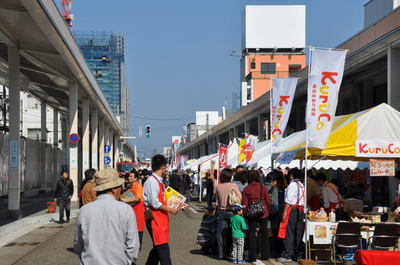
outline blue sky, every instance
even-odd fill
[[[162,147],[170,145],[172,135],[181,135],[183,124],[194,121],[196,110],[220,110],[225,102],[230,106],[233,91],[239,93],[239,58],[229,56],[231,50],[240,50],[242,13],[245,5],[292,4],[305,4],[307,8],[307,45],[326,47],[334,47],[363,29],[363,6],[368,0],[273,0],[204,0],[200,1],[188,0],[112,0],[73,0],[72,12],[75,17],[73,30],[103,30],[125,34],[126,73],[129,90],[129,119],[132,135],[138,135],[138,127],[152,125],[152,138],[139,137],[131,143],[137,143],[139,153],[149,153],[156,149],[161,152]],[[180,119],[172,121],[161,121],[141,119],[135,117],[145,117],[163,119]]]

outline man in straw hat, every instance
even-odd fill
[[[100,171],[95,174],[95,183],[96,185],[94,189],[97,193],[97,200],[83,206],[80,210],[77,220],[74,241],[75,251],[80,256],[81,264],[90,264],[103,265],[116,264],[131,265],[137,258],[139,246],[138,234],[135,215],[131,207],[127,204],[119,201],[124,181],[115,169],[108,168]]]
[[[152,159],[152,167],[153,175],[148,178],[144,185],[144,193],[143,195],[145,204],[148,208],[146,211],[146,225],[151,237],[153,241],[153,248],[150,252],[145,265],[156,265],[160,263],[162,265],[171,265],[172,263],[170,258],[169,239],[169,213],[176,215],[181,208],[172,208],[168,207],[165,197],[165,187],[162,179],[166,177],[167,167],[167,160],[163,155],[157,154]]]

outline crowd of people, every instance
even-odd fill
[[[327,177],[322,173],[313,174],[312,170],[308,172],[307,187],[307,194],[305,194],[304,171],[294,168],[276,168],[267,174],[261,169],[250,169],[243,166],[239,166],[234,169],[223,169],[218,175],[217,171],[212,169],[204,173],[206,194],[208,209],[201,227],[198,238],[203,250],[208,253],[213,249],[217,249],[218,258],[231,260],[235,263],[253,262],[257,259],[266,260],[272,257],[283,263],[295,261],[299,261],[304,255],[304,246],[302,241],[305,223],[304,206],[306,200],[310,210],[317,210],[323,207],[325,212],[335,211],[339,220],[343,214],[343,202],[336,185],[327,181]],[[245,225],[238,225],[237,215],[242,215]],[[216,234],[214,239],[211,232],[213,224],[216,226]],[[238,235],[242,238],[238,247]]]
[[[171,184],[182,193],[186,193],[194,187],[187,172],[177,178],[172,174],[170,179],[167,173],[168,166],[166,158],[161,155],[156,155],[152,158],[151,171],[145,168],[140,170],[134,169],[125,175],[121,175],[114,169],[108,168],[98,171],[91,169],[85,170],[85,178],[80,185],[79,200],[80,211],[77,219],[74,240],[75,251],[79,256],[82,264],[125,264],[130,265],[135,264],[142,244],[143,234],[146,227],[152,240],[153,246],[146,261],[145,265],[171,265],[169,242],[169,214],[175,215],[181,210],[185,209],[186,203],[177,208],[168,207],[164,194],[166,187]],[[60,208],[60,223],[64,223],[64,210],[66,213],[67,223],[70,219],[70,204],[74,189],[74,185],[67,172],[62,172],[56,186],[55,199]]]
[[[303,257],[304,206],[306,200],[310,209],[325,208],[327,212],[334,210],[340,215],[343,210],[342,200],[336,185],[327,181],[327,177],[323,173],[313,174],[309,172],[307,195],[304,186],[304,172],[296,168],[275,169],[265,175],[262,169],[257,170],[239,166],[234,169],[226,168],[218,172],[212,169],[203,173],[203,189],[199,188],[200,178],[198,173],[185,171],[181,172],[175,170],[168,174],[168,166],[166,158],[161,155],[157,155],[152,158],[151,171],[147,169],[138,170],[134,169],[128,174],[121,176],[116,170],[108,168],[97,172],[93,169],[85,170],[85,180],[81,183],[79,197],[80,209],[77,221],[74,242],[75,248],[83,264],[135,264],[142,243],[143,235],[146,227],[153,242],[153,247],[147,259],[146,265],[160,264],[165,265],[172,264],[170,256],[169,241],[169,214],[177,214],[182,208],[168,208],[163,191],[168,186],[185,195],[189,202],[192,195],[205,195],[208,208],[204,216],[200,231],[203,235],[198,237],[198,241],[206,253],[215,252],[219,259],[226,259],[238,264],[255,261],[256,259],[267,260],[272,257],[281,262],[296,261]],[[73,182],[68,177],[67,173],[63,172],[57,184],[55,197],[60,208],[60,223],[64,223],[64,209],[69,223],[70,200],[73,194]]]

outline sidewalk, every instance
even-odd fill
[[[48,192],[46,193],[37,195],[33,197],[21,197],[21,205],[20,203],[22,218],[23,218],[34,214],[47,209],[46,202],[54,200],[54,192]],[[8,219],[7,215],[8,205],[8,198],[0,198],[0,227],[16,220]]]
[[[21,198],[21,204],[22,218],[18,220],[11,220],[7,218],[7,213],[8,203],[6,198],[0,200],[0,247],[3,246],[41,226],[53,223],[59,219],[58,206],[56,213],[47,213],[47,206],[46,202],[53,200],[53,193],[46,193],[38,196],[26,198]],[[77,202],[71,202],[71,219],[76,217],[79,209]]]

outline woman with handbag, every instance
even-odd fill
[[[257,226],[261,227],[258,234],[261,240],[260,252],[262,260],[268,260],[270,251],[269,246],[268,229],[267,227],[269,212],[271,204],[269,195],[266,186],[260,182],[260,175],[256,170],[252,170],[249,174],[248,181],[249,185],[243,191],[242,203],[245,207],[245,217],[247,217],[249,230],[248,238],[249,246],[249,250],[248,261],[253,263],[256,259],[257,245]]]
[[[232,235],[229,230],[230,218],[234,215],[229,206],[236,204],[240,204],[242,196],[237,185],[230,182],[233,175],[233,170],[226,168],[221,171],[220,176],[220,183],[216,185],[215,190],[215,194],[217,202],[218,208],[218,221],[217,234],[218,254],[218,258],[222,259],[226,256],[230,256],[229,250],[231,246],[231,239]]]

